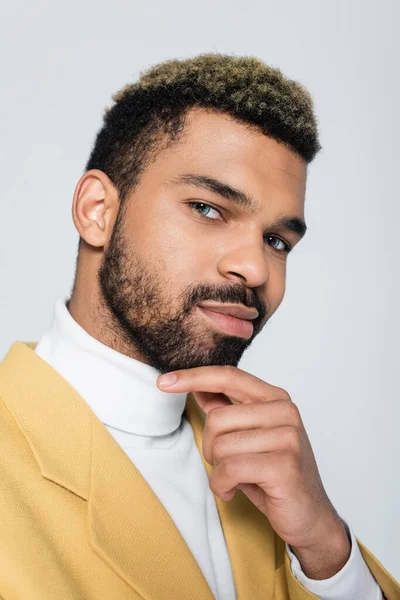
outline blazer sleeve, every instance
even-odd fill
[[[371,552],[364,546],[360,540],[356,537],[359,548],[364,559],[387,600],[400,600],[400,583],[391,575]],[[289,596],[289,600],[319,600],[318,596],[308,591],[295,577],[291,569],[291,560],[285,548],[285,570]]]

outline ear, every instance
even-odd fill
[[[107,175],[103,172],[97,169],[91,169],[83,174],[76,186],[73,199],[72,212],[73,221],[77,230],[86,243],[94,247],[102,247],[106,245],[110,238],[118,211],[119,205],[119,196],[117,190]]]

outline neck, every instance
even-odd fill
[[[90,335],[105,345],[122,354],[148,364],[148,362],[138,351],[121,327],[119,323],[102,298],[100,291],[96,281],[96,285],[88,286],[83,286],[75,285],[73,289],[71,297],[67,304],[68,311],[77,323]]]

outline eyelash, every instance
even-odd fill
[[[204,202],[189,202],[188,205],[200,216],[210,221],[214,220],[199,212],[193,207],[196,205],[201,205],[212,208],[218,212],[222,216],[221,211],[212,205]],[[275,238],[279,240],[284,244],[285,247],[282,251],[272,247],[272,249],[280,254],[284,253],[288,254],[292,249],[290,245],[284,240],[278,236],[271,235],[267,237]]]

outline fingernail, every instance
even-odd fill
[[[170,386],[177,381],[177,375],[173,373],[167,373],[169,374],[162,375],[158,380],[158,384],[162,387],[166,387]]]

